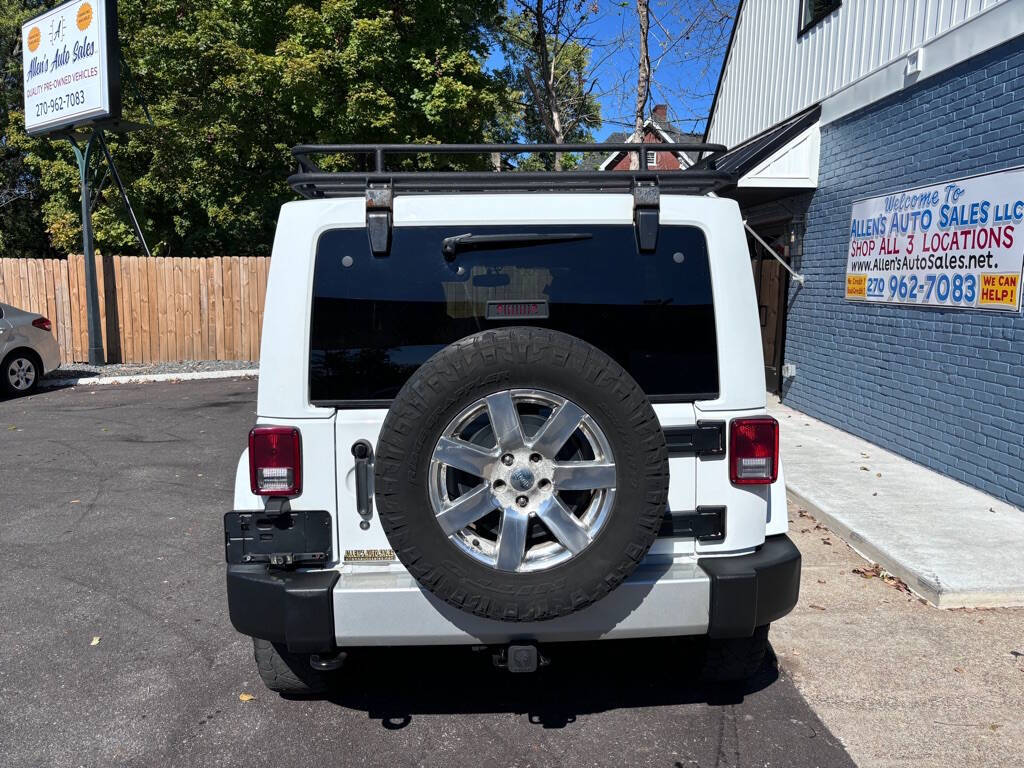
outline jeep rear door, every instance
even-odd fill
[[[378,526],[362,529],[356,508],[354,443],[362,438],[374,443],[391,399],[420,364],[448,344],[481,330],[512,325],[539,325],[572,334],[602,349],[631,373],[654,404],[664,428],[695,425],[693,402],[718,396],[718,357],[707,244],[702,230],[693,226],[662,226],[655,252],[640,252],[632,223],[485,223],[433,225],[396,222],[387,256],[372,255],[365,229],[340,228],[323,232],[317,242],[310,331],[309,391],[312,405],[339,409],[336,425],[340,548],[354,559],[389,547]],[[696,509],[696,458],[691,454],[671,456],[670,508],[676,512]],[[692,543],[660,541],[651,552],[655,553],[692,550]],[[580,195],[575,204],[584,205],[596,198]]]

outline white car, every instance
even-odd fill
[[[21,310],[0,302],[0,354],[3,390],[10,395],[21,395],[30,393],[37,387],[42,377],[60,365],[59,345],[52,331],[50,320],[41,315]]]
[[[364,647],[454,644],[491,647],[496,663],[518,673],[538,669],[548,642],[699,635],[705,678],[728,681],[753,675],[765,659],[769,623],[789,613],[799,596],[800,554],[789,539],[777,424],[767,413],[759,318],[743,225],[736,202],[705,195],[725,180],[720,172],[394,172],[385,168],[385,154],[552,151],[552,147],[380,146],[297,147],[300,170],[289,182],[309,199],[282,206],[265,300],[256,421],[236,471],[233,511],[225,514],[228,608],[236,630],[253,637],[258,669],[268,688],[289,694],[322,690],[347,657]],[[331,152],[373,153],[374,171],[324,173],[311,156]],[[709,147],[666,145],[670,152]],[[601,148],[637,152],[634,144]]]

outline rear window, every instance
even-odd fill
[[[512,325],[538,325],[571,334],[601,349],[627,369],[653,401],[709,399],[718,395],[718,366],[713,303],[706,239],[699,228],[662,225],[656,253],[639,253],[632,225],[572,226],[461,226],[455,227],[395,227],[390,255],[373,257],[364,228],[326,231],[318,241],[313,288],[310,352],[310,391],[313,404],[340,407],[388,403],[421,364],[448,344],[481,330]],[[473,244],[447,260],[441,249],[446,238],[472,234]]]

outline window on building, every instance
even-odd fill
[[[657,155],[656,151],[648,150],[646,154],[647,154],[647,166],[650,168],[655,166],[657,161]]]
[[[843,0],[800,0],[801,6],[801,17],[800,34],[808,30],[841,6]]]

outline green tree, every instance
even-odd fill
[[[503,52],[508,63],[499,73],[513,96],[519,98],[518,135],[530,142],[555,143],[588,143],[601,123],[600,105],[595,92],[597,80],[591,60],[592,48],[595,41],[588,32],[597,9],[581,0],[513,0],[514,13],[506,20],[503,29]],[[544,165],[557,169],[574,166],[576,158],[558,153],[552,158],[543,158]]]
[[[321,0],[209,0],[203,3],[182,3],[178,0],[119,0],[122,53],[132,78],[122,73],[127,119],[144,119],[130,83],[140,86],[155,126],[109,139],[112,151],[154,252],[181,255],[266,253],[269,249],[279,205],[294,197],[285,180],[294,167],[289,148],[296,143],[481,141],[496,122],[505,85],[482,69],[490,40],[501,21],[499,0]],[[7,108],[0,141],[18,149],[42,191],[41,215],[51,244],[61,252],[76,249],[79,237],[77,173],[68,142],[29,139],[22,131],[20,61],[8,65],[16,72],[17,92],[4,94]],[[97,247],[110,252],[135,250],[134,238],[116,192],[108,188],[99,198],[94,215]],[[27,7],[36,3],[0,0],[0,4]]]
[[[25,152],[19,144],[13,141],[6,127],[13,121],[21,121],[22,79],[20,60],[20,28],[22,21],[43,10],[41,2],[27,2],[23,0],[0,0],[0,257],[54,256],[39,209],[43,196],[37,173],[26,162]]]

